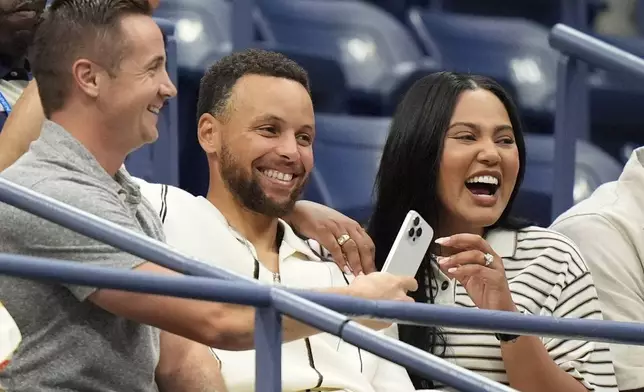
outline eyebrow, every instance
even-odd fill
[[[457,122],[452,124],[448,127],[448,130],[456,126],[464,126],[475,130],[480,132],[482,128],[478,125],[473,123],[467,122]],[[504,124],[495,127],[494,130],[495,133],[506,130],[514,131],[513,127],[510,125]]]
[[[285,122],[281,117],[274,115],[270,114],[267,114],[260,116],[255,119],[255,122],[273,121],[280,122]]]
[[[156,56],[146,64],[146,68],[150,68],[159,66],[165,63],[166,59],[165,55],[158,55]]]

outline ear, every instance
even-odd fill
[[[218,155],[221,147],[221,136],[223,125],[219,120],[209,113],[205,113],[200,118],[198,124],[198,139],[202,148],[207,155]]]
[[[101,79],[103,78],[102,71],[96,64],[86,59],[78,59],[72,66],[72,73],[77,86],[86,94],[90,97],[94,98],[98,97]]]

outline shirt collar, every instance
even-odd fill
[[[499,228],[497,228],[490,231],[485,238],[494,251],[502,258],[510,258],[514,256],[517,248],[517,231]]]
[[[277,224],[279,224],[283,234],[281,244],[279,248],[279,257],[281,260],[291,256],[296,253],[300,253],[310,260],[319,260],[320,256],[315,253],[307,244],[306,241],[296,234],[289,224],[280,218]],[[225,217],[218,208],[205,198],[200,196],[199,198],[202,203],[208,203],[212,210],[214,217],[220,221],[224,225],[230,228],[235,236],[245,240],[242,235],[231,227]]]
[[[45,120],[41,132],[41,134],[37,141],[33,143],[31,148],[37,153],[44,150],[53,151],[55,155],[50,158],[55,160],[61,165],[76,171],[81,171],[101,182],[109,185],[117,192],[124,188],[130,196],[140,199],[140,189],[123,165],[121,167],[114,177],[113,177],[102,167],[91,153],[75,138],[60,125],[50,120]]]
[[[636,194],[639,200],[644,200],[644,147],[641,147],[634,150],[624,168],[618,180],[619,183],[626,183],[631,182],[636,185],[629,187],[629,190]]]

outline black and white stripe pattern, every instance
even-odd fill
[[[601,319],[598,300],[592,279],[584,262],[575,246],[565,237],[555,232],[541,228],[529,227],[516,233],[517,243],[513,255],[503,258],[506,274],[514,301],[521,311],[535,315],[591,319]],[[551,357],[560,367],[579,380],[590,390],[617,391],[611,357],[607,344],[555,338],[541,338]],[[443,358],[507,385],[508,381],[501,355],[500,344],[492,333],[446,328],[444,332],[447,342],[447,350]],[[455,305],[470,308],[476,307],[462,286],[456,282],[454,301]]]
[[[161,191],[160,198],[161,206],[159,211],[159,215],[162,223],[166,223],[165,222],[167,216],[168,208],[167,198],[168,190],[168,186],[164,184],[162,185],[161,186]]]

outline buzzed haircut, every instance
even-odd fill
[[[197,122],[204,113],[209,113],[216,117],[221,118],[225,117],[225,111],[232,92],[233,87],[238,80],[244,76],[251,74],[289,79],[299,83],[310,93],[310,84],[307,72],[294,61],[280,53],[258,49],[247,49],[243,51],[236,52],[224,57],[215,63],[207,70],[200,83],[199,96],[197,107]]]
[[[127,44],[122,35],[120,23],[123,18],[130,15],[144,15],[151,16],[152,10],[147,0],[54,0],[47,11],[45,12],[36,32],[30,55],[30,60],[33,74],[38,83],[39,91],[45,115],[48,119],[51,114],[64,106],[73,85],[72,65],[79,59],[85,58],[96,63],[105,68],[110,75],[115,75],[126,52]]]

